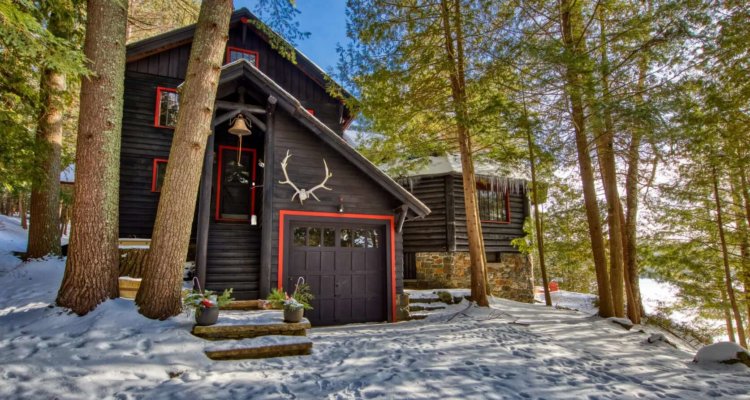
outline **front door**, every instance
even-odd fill
[[[289,265],[284,286],[288,292],[292,292],[299,277],[303,277],[310,286],[315,298],[312,305],[314,309],[304,313],[314,326],[342,324],[357,322],[378,322],[387,320],[387,275],[386,245],[383,225],[372,225],[356,223],[339,223],[334,220],[295,222],[290,223],[289,238]]]
[[[216,205],[215,219],[219,221],[249,221],[254,214],[255,204],[255,177],[256,153],[254,149],[243,148],[241,153],[239,147],[225,146],[221,145],[218,152],[218,163]]]

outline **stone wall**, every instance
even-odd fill
[[[417,279],[420,287],[429,288],[470,288],[470,258],[468,252],[422,252],[416,254],[416,265]],[[530,303],[534,301],[533,292],[533,270],[528,256],[518,253],[502,253],[500,262],[488,263],[488,279],[492,295],[507,299]]]

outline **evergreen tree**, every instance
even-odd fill
[[[44,256],[48,254],[60,255],[60,177],[63,137],[66,109],[65,104],[69,101],[70,93],[67,86],[68,77],[63,66],[50,65],[44,68],[41,74],[39,115],[35,147],[36,175],[33,180],[30,203],[30,213],[31,221],[29,229],[27,256],[31,258]],[[75,43],[77,38],[78,21],[81,17],[78,2],[69,1],[42,2],[41,11],[46,21],[46,30],[57,39]]]
[[[80,110],[76,151],[76,179],[73,209],[73,222],[65,273],[57,298],[58,305],[69,308],[79,315],[86,314],[103,301],[118,296],[118,273],[119,179],[120,141],[122,121],[125,61],[125,37],[127,21],[127,2],[123,0],[88,1],[84,52],[92,74],[84,79],[81,85]]]
[[[228,0],[204,0],[201,6],[186,76],[180,99],[180,109],[173,137],[170,159],[161,193],[150,249],[147,258],[141,285],[136,297],[136,303],[144,316],[156,319],[165,319],[178,314],[181,310],[181,290],[182,268],[187,255],[193,218],[207,139],[211,132],[214,105],[232,8],[232,2]]]

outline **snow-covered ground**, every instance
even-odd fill
[[[678,288],[668,283],[649,278],[640,278],[640,287],[643,306],[647,315],[654,315],[659,313],[668,315],[670,320],[679,324],[703,330],[723,331],[724,321],[720,320],[709,320],[699,317],[699,309],[674,309],[677,302]],[[598,313],[598,308],[595,304],[596,296],[592,294],[572,292],[561,290],[550,292],[553,307],[580,311],[592,315]],[[535,300],[539,303],[544,303],[544,296],[541,285],[535,289]],[[713,336],[713,341],[723,341],[728,339],[724,333]]]
[[[750,398],[750,369],[741,365],[693,364],[693,354],[660,342],[648,343],[649,334],[639,332],[640,326],[628,331],[617,325],[584,313],[494,299],[492,309],[475,308],[464,302],[422,320],[393,324],[370,324],[311,329],[309,336],[315,345],[311,356],[242,361],[210,361],[202,351],[213,344],[190,335],[191,322],[185,315],[163,322],[148,320],[138,315],[131,301],[120,299],[106,302],[85,317],[76,317],[52,305],[65,266],[63,260],[43,260],[23,264],[9,252],[25,248],[25,234],[14,220],[0,215],[0,399],[203,398],[303,398],[347,399],[352,398],[509,398],[577,399],[582,398]]]

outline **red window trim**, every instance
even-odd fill
[[[239,148],[235,146],[224,145],[220,145],[218,151],[218,163],[217,184],[216,197],[215,220],[218,221],[241,222],[246,222],[250,223],[250,219],[242,219],[220,218],[221,185],[222,169],[223,164],[222,162],[223,150],[239,150]],[[256,176],[257,154],[255,149],[246,148],[242,148],[241,151],[246,152],[252,152],[251,182],[255,182]],[[251,196],[250,215],[253,215],[255,207],[255,201],[256,195],[255,190],[255,186],[251,186]]]
[[[480,223],[499,224],[510,224],[511,222],[510,200],[509,199],[509,189],[504,191],[505,198],[505,202],[504,202],[506,214],[506,220],[481,220]],[[480,190],[479,185],[480,187],[481,183],[477,181],[477,190]],[[495,191],[500,192],[499,188]]]
[[[246,54],[250,54],[255,55],[255,64],[256,68],[259,68],[259,55],[258,51],[255,51],[241,48],[237,47],[228,46],[226,50],[226,61],[225,63],[229,64],[231,57],[231,52],[234,51]]]
[[[154,126],[160,128],[174,129],[176,127],[172,126],[160,125],[159,120],[160,122],[160,110],[161,96],[162,92],[172,92],[177,93],[177,89],[173,88],[157,86],[156,97],[155,109],[154,116]]]
[[[169,159],[155,158],[153,159],[152,170],[152,179],[151,192],[158,193],[160,193],[161,189],[157,189],[156,185],[157,183],[157,178],[158,164],[161,163],[167,163]]]
[[[278,255],[277,278],[277,286],[278,290],[283,291],[284,252],[285,241],[284,228],[285,216],[307,216],[333,218],[366,219],[375,220],[388,221],[390,233],[390,267],[391,277],[390,281],[391,307],[391,321],[395,322],[397,318],[396,293],[396,257],[395,234],[395,218],[391,215],[380,215],[345,213],[344,214],[328,212],[298,211],[288,210],[280,210],[279,213]]]

